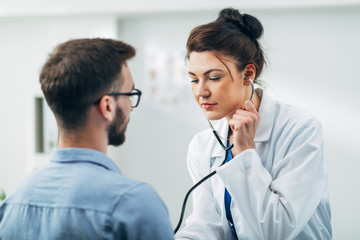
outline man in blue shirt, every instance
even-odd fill
[[[106,156],[107,145],[121,145],[125,140],[125,132],[129,119],[130,113],[139,103],[141,91],[134,88],[134,83],[126,62],[136,54],[133,47],[120,41],[108,39],[76,39],[60,44],[49,57],[42,69],[40,76],[41,87],[47,102],[56,117],[59,130],[58,148],[53,151],[49,164],[32,172],[0,206],[0,239],[152,239],[173,239],[173,233],[166,207],[156,192],[150,185],[124,177],[113,161]]]

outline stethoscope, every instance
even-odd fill
[[[185,196],[182,207],[180,216],[179,221],[175,229],[174,230],[174,234],[176,234],[180,227],[183,219],[187,201],[192,191],[195,189],[205,181],[217,173],[216,170],[215,170],[210,173],[197,182],[197,183],[190,188]],[[206,119],[215,137],[225,152],[226,153],[225,158],[221,164],[218,166],[220,167],[225,164],[228,155],[228,151],[232,149],[234,146],[234,144],[232,144],[228,147],[226,147],[223,143],[219,134],[215,129],[208,118],[207,117],[204,111],[202,111],[205,116]],[[255,89],[254,84],[252,79],[245,75],[245,79],[246,78],[250,81],[252,88],[252,90],[251,95],[249,100],[252,101],[254,94]]]

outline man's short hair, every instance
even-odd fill
[[[40,79],[41,87],[47,102],[56,117],[59,127],[70,130],[78,128],[86,121],[89,110],[92,104],[103,95],[119,87],[116,80],[121,74],[121,68],[124,63],[135,55],[135,49],[131,46],[121,41],[110,39],[92,38],[94,39],[76,39],[68,41],[57,46],[44,65],[40,74]]]

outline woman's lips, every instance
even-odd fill
[[[203,108],[207,110],[210,109],[216,105],[217,104],[203,103],[202,104]]]

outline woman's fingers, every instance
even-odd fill
[[[254,105],[251,101],[246,101],[243,105],[243,109],[238,109],[233,116],[233,118],[228,122],[233,132],[235,152],[239,153],[246,149],[253,148],[253,144],[255,135],[260,118],[260,117]]]
[[[242,108],[247,111],[258,114],[258,113],[255,106],[250,100],[246,100],[243,104]]]

